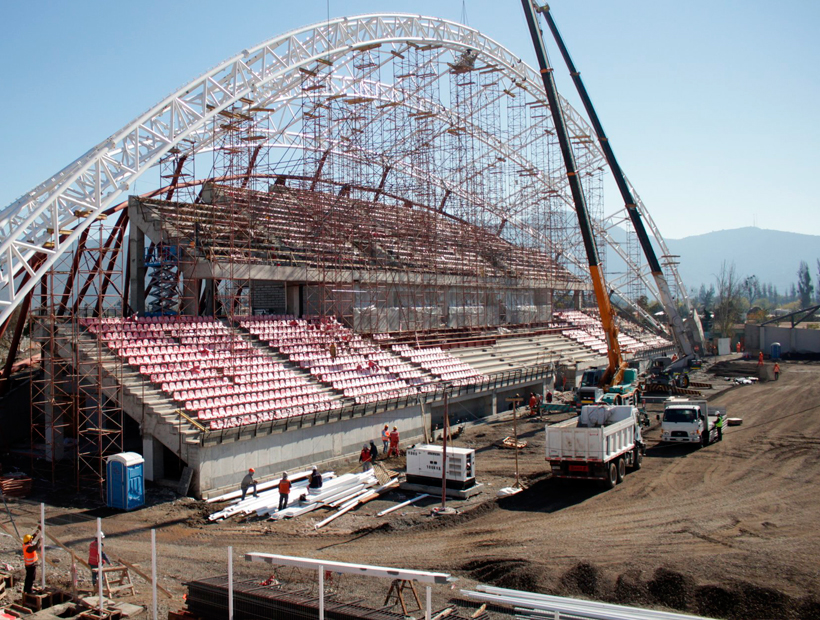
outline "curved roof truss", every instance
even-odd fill
[[[536,166],[523,151],[549,131],[548,122],[527,124],[515,137],[516,148],[454,110],[401,87],[354,75],[350,67],[354,54],[386,46],[393,58],[411,47],[425,46],[435,58],[473,53],[510,83],[508,88],[523,93],[538,105],[546,105],[537,73],[507,49],[473,29],[451,21],[414,15],[382,14],[337,19],[291,31],[244,51],[193,80],[0,212],[0,325],[63,253],[69,249],[91,223],[120,200],[138,178],[157,164],[172,148],[198,152],[217,147],[222,131],[219,119],[230,110],[276,119],[266,141],[271,146],[300,149],[329,150],[418,178],[429,174],[390,152],[350,152],[337,142],[307,144],[302,126],[304,107],[300,101],[303,78],[321,63],[333,65],[334,79],[327,82],[335,95],[364,91],[383,104],[400,104],[436,118],[439,133],[455,127],[524,171],[531,171],[530,178],[490,207],[496,218],[527,231],[537,243],[540,233],[528,226],[526,215],[528,205],[536,204],[549,190],[566,205],[570,205],[564,176]],[[454,178],[439,174],[430,182],[466,201],[480,200]],[[634,265],[606,232],[606,223],[597,221],[598,231],[653,293],[655,285],[640,265]],[[594,135],[585,120],[564,100],[564,109],[571,132],[580,137]],[[589,155],[587,164],[601,169],[604,160],[594,140],[581,146]],[[667,253],[664,241],[643,205],[638,204],[662,253]],[[583,270],[586,261],[571,248],[557,248],[570,263]],[[495,102],[486,100],[471,110],[473,117]],[[428,84],[441,79],[444,72],[429,77]],[[31,276],[21,284],[24,272]]]

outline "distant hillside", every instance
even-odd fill
[[[796,273],[801,260],[808,263],[813,282],[817,285],[817,261],[820,257],[820,236],[808,235],[749,227],[718,231],[677,239],[665,239],[672,253],[680,256],[679,271],[683,280],[689,288],[699,288],[701,284],[713,284],[723,261],[735,264],[737,273],[741,277],[756,275],[761,283],[772,282],[782,294],[797,280]]]

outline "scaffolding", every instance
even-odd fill
[[[123,450],[122,359],[105,355],[103,341],[85,331],[83,320],[88,317],[102,318],[123,315],[124,279],[120,253],[127,223],[126,211],[122,211],[112,228],[100,220],[86,230],[73,253],[65,253],[41,281],[39,295],[29,310],[30,358],[40,357],[40,368],[32,366],[30,381],[32,469],[54,484],[71,482],[67,473],[73,471],[76,489],[95,489],[103,496],[106,458]],[[72,464],[71,468],[63,467],[66,460]]]

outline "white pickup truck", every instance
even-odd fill
[[[709,407],[707,400],[699,400],[680,398],[669,398],[664,403],[664,411],[661,421],[661,442],[693,443],[699,446],[706,446],[710,443],[722,440],[722,434],[726,424],[726,408]]]
[[[641,438],[641,418],[639,410],[635,406],[619,405],[590,405],[582,407],[580,415],[560,423],[546,426],[546,459],[550,464],[553,477],[562,478],[601,480],[608,489],[623,481],[627,468],[640,469],[645,448]]]

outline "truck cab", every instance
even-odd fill
[[[661,442],[690,443],[705,446],[722,438],[722,433],[720,429],[725,422],[725,411],[714,407],[710,409],[708,403],[704,400],[691,400],[670,398],[665,403],[661,427]]]
[[[637,404],[638,373],[636,369],[630,368],[625,369],[620,383],[611,386],[605,392],[600,385],[606,370],[605,368],[593,368],[585,371],[582,377],[581,385],[577,391],[575,400],[576,408],[580,411],[581,407],[598,403],[605,403],[610,405]]]

